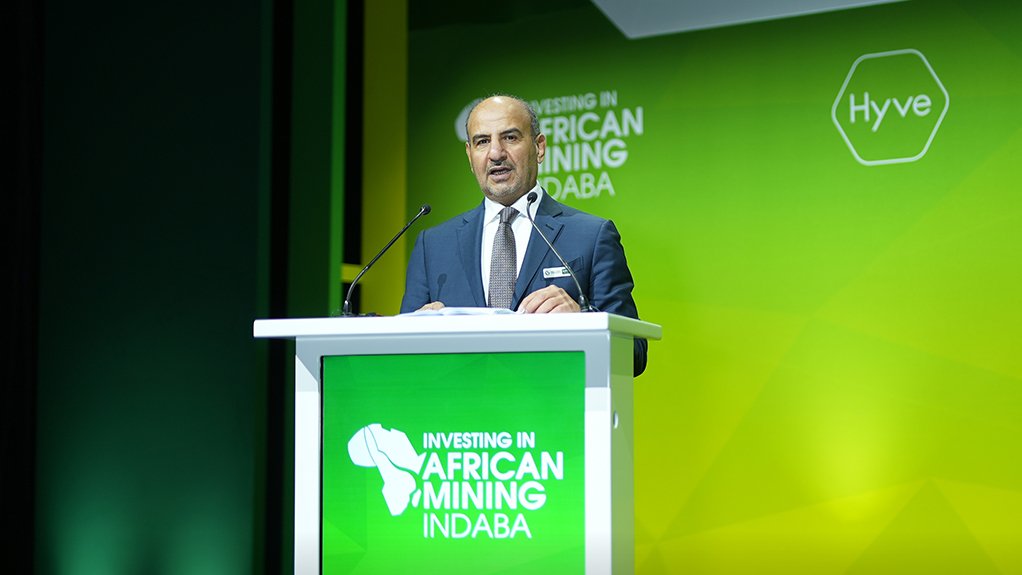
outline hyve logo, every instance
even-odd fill
[[[832,107],[832,120],[857,161],[868,166],[918,161],[926,154],[947,112],[950,100],[947,91],[923,54],[914,48],[862,55],[854,61]]]

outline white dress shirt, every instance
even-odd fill
[[[500,213],[505,206],[485,197],[484,202],[484,223],[482,236],[480,264],[484,293],[484,301],[489,301],[490,262],[493,248],[494,240],[500,219]],[[528,192],[511,205],[521,213],[511,224],[515,239],[516,255],[516,278],[521,269],[527,247],[531,236],[532,226],[525,212],[527,204]],[[538,183],[531,191],[536,192],[538,197],[531,207],[531,216],[535,218],[538,208],[544,197],[544,192]]]

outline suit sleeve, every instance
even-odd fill
[[[600,311],[617,314],[639,320],[637,309],[632,296],[633,280],[625,256],[619,233],[612,221],[607,220],[602,225],[597,237],[592,256],[592,271],[589,289],[592,303]],[[646,368],[648,341],[637,337],[634,341],[633,363],[635,376],[641,374]]]
[[[400,311],[404,313],[415,311],[431,301],[429,292],[425,259],[425,231],[421,231],[417,237],[409,261],[406,273],[406,285]]]

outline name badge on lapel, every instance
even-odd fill
[[[550,268],[544,268],[543,273],[544,279],[548,279],[564,277],[569,277],[570,273],[566,267],[552,267]]]

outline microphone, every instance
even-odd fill
[[[361,278],[367,271],[405,232],[414,222],[422,216],[430,213],[431,209],[430,204],[423,204],[418,212],[383,248],[359,273],[355,278],[350,286],[345,299],[343,303],[341,315],[347,317],[353,316],[350,301],[355,287]]]
[[[581,312],[594,312],[598,310],[590,304],[573,270],[543,233],[533,219],[531,215],[531,205],[538,200],[537,192],[532,191],[527,196],[526,214],[531,224],[558,259],[564,268],[567,269],[578,290],[579,295],[578,302]]]

